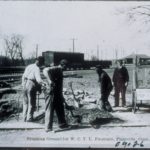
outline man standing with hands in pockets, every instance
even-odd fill
[[[122,103],[121,105],[122,107],[126,106],[126,100],[125,96],[126,92],[126,89],[128,85],[129,80],[129,76],[128,71],[124,65],[123,67],[122,61],[117,61],[116,64],[117,62],[117,66],[115,70],[114,69],[113,79],[112,79],[115,90],[115,107],[118,107],[119,105],[119,100],[120,94],[122,99]]]

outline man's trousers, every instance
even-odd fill
[[[66,124],[65,115],[64,107],[62,98],[61,97],[61,93],[45,92],[45,99],[46,103],[45,112],[45,129],[48,130],[48,129],[52,130],[53,124],[54,111],[55,111],[58,119],[58,123],[60,127]]]
[[[32,121],[33,119],[33,115],[36,108],[36,88],[34,83],[32,82],[34,81],[27,80],[25,84],[24,90],[24,94],[23,109],[23,120],[26,121]]]
[[[126,95],[126,88],[125,84],[121,83],[123,84],[119,84],[115,86],[115,106],[119,106],[119,102],[120,96],[121,94],[122,103],[121,101],[121,106],[125,106],[126,104],[125,93]]]
[[[108,111],[112,111],[112,108],[108,100],[109,94],[110,96],[110,91],[104,91],[106,92],[102,92],[101,95],[100,104],[101,102],[101,109],[104,110]]]

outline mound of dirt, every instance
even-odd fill
[[[73,113],[73,117],[71,113],[72,112],[70,112],[66,110],[66,116],[68,123],[72,124],[75,123],[89,123],[97,119],[104,118],[111,118],[113,117],[110,113],[105,111],[101,111],[101,110],[97,108],[89,109],[79,109],[81,108],[74,110]]]

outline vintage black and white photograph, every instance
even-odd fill
[[[10,148],[14,147],[29,148],[150,148],[150,64],[150,2],[144,1],[0,1],[0,107],[0,148]]]

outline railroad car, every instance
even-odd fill
[[[62,59],[66,59],[68,61],[67,70],[85,69],[90,69],[96,66],[96,65],[100,65],[104,68],[109,68],[112,64],[112,62],[108,60],[98,60],[94,61],[88,60],[84,60],[84,54],[82,53],[63,52],[45,51],[47,52],[43,52],[42,55],[44,57],[45,61],[45,66],[50,66],[51,64],[58,65],[59,63]]]

